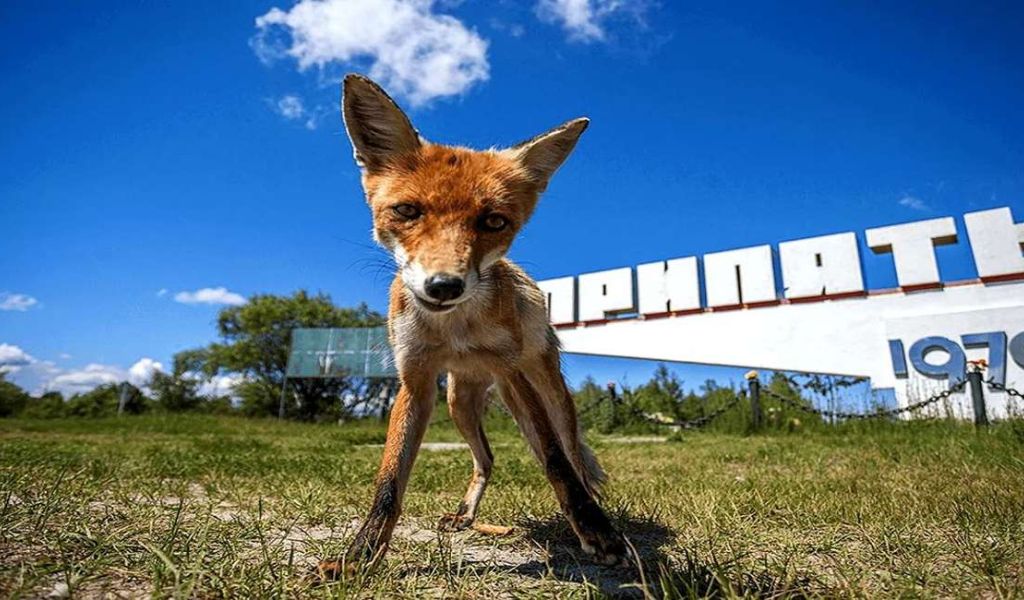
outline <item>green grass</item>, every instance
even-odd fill
[[[0,421],[0,597],[41,597],[64,585],[75,597],[97,597],[112,591],[129,596],[270,597],[583,597],[610,594],[662,597],[807,596],[1024,597],[1024,435],[1019,424],[1001,424],[986,432],[947,422],[850,425],[835,429],[743,437],[722,433],[693,433],[667,443],[624,443],[611,437],[589,436],[612,479],[605,504],[641,554],[643,569],[610,569],[591,565],[583,557],[541,473],[512,426],[496,417],[489,428],[497,460],[495,475],[482,505],[481,522],[515,525],[515,535],[492,539],[475,533],[438,534],[433,526],[440,515],[455,508],[470,475],[469,451],[424,451],[417,460],[396,539],[384,564],[369,579],[321,585],[308,572],[318,558],[341,553],[368,503],[384,433],[380,424],[313,425],[199,416],[148,416],[106,420]],[[458,441],[451,425],[439,416],[427,441]]]

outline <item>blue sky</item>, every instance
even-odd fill
[[[388,277],[376,272],[366,210],[337,109],[339,76],[350,69],[376,75],[393,91],[427,139],[481,147],[513,143],[575,116],[588,115],[593,122],[574,155],[557,176],[510,254],[538,279],[842,231],[862,232],[868,227],[937,216],[959,216],[966,211],[1008,205],[1024,219],[1024,12],[1019,3],[878,3],[867,6],[819,3],[690,3],[637,0],[443,1],[365,0],[233,2],[65,3],[45,1],[0,6],[0,61],[6,92],[0,99],[0,308],[0,340],[16,381],[33,388],[46,384],[70,391],[169,362],[175,352],[212,341],[217,303],[256,293],[322,289],[344,306],[364,301],[383,311]],[[570,377],[645,381],[652,364],[571,356],[566,363]],[[937,252],[944,280],[975,276],[965,241]],[[864,254],[869,288],[895,285],[891,256]],[[679,367],[687,382],[736,377],[737,370]]]

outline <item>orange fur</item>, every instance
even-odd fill
[[[343,112],[358,163],[363,167],[363,185],[373,217],[374,237],[395,255],[398,271],[390,289],[389,331],[402,386],[391,415],[373,508],[343,561],[326,561],[320,568],[328,576],[383,555],[400,511],[401,499],[433,405],[438,374],[447,371],[449,412],[473,453],[474,471],[466,495],[456,512],[443,517],[441,527],[456,529],[472,526],[494,459],[481,424],[489,386],[496,386],[547,474],[559,501],[584,549],[606,563],[624,559],[624,544],[595,499],[604,474],[579,434],[574,404],[561,374],[557,339],[549,323],[543,295],[532,280],[504,256],[519,229],[527,222],[550,177],[572,150],[588,121],[577,119],[510,149],[478,151],[429,143],[419,137],[406,116],[380,88],[363,77],[351,75],[344,81]],[[440,296],[430,283],[441,276],[460,283],[456,290]]]

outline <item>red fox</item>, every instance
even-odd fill
[[[625,561],[625,543],[597,501],[605,475],[579,432],[574,402],[561,373],[558,339],[549,323],[545,299],[533,280],[505,257],[517,232],[524,226],[553,174],[567,158],[590,121],[586,117],[573,120],[508,149],[479,151],[426,142],[386,91],[364,76],[349,74],[343,81],[342,113],[372,215],[374,239],[393,254],[398,270],[390,288],[389,333],[401,384],[391,415],[372,508],[343,559],[321,561],[320,572],[329,579],[373,564],[386,552],[414,461],[435,402],[437,376],[447,370],[447,400],[451,418],[471,449],[474,467],[468,490],[454,513],[443,516],[440,527],[455,531],[472,525],[492,469],[493,457],[482,424],[488,389],[494,385],[538,459],[584,551],[606,565]]]

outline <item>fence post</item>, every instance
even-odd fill
[[[123,414],[128,397],[129,393],[129,382],[122,382],[119,388],[119,398],[117,414],[119,417]]]
[[[279,403],[278,416],[279,419],[283,420],[285,415],[285,395],[288,379],[286,375],[283,381],[280,397]]]
[[[752,414],[752,423],[754,430],[760,430],[762,422],[762,413],[760,401],[760,383],[758,377],[758,372],[752,370],[745,375],[748,381],[748,385]]]
[[[974,419],[975,425],[983,427],[988,425],[988,421],[984,396],[982,374],[980,365],[972,365],[967,374],[967,378],[970,386],[971,395],[973,403]]]

